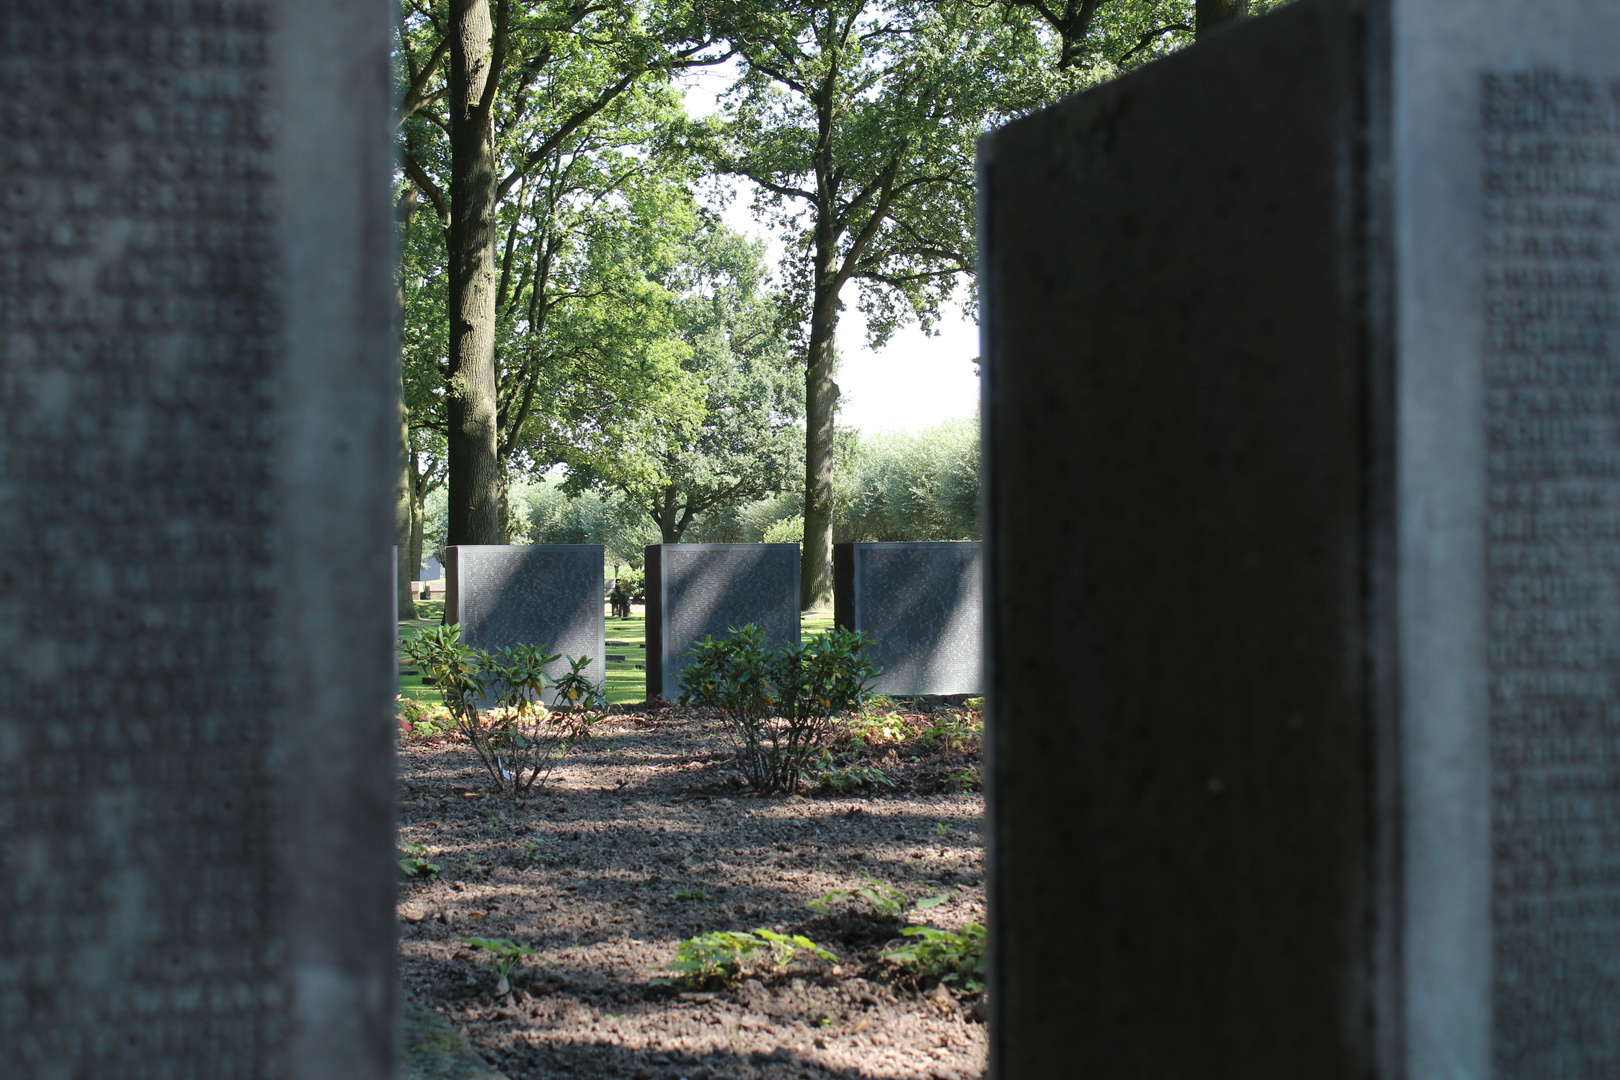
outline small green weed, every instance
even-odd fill
[[[671,894],[672,899],[681,902],[696,902],[705,901],[709,899],[707,894],[699,890],[680,890]]]
[[[907,940],[888,947],[880,957],[896,967],[915,983],[928,978],[957,984],[964,991],[977,992],[983,989],[985,957],[985,930],[981,924],[969,923],[959,932],[924,926],[907,927],[901,932]]]
[[[519,852],[522,860],[543,866],[556,866],[561,864],[561,858],[554,853],[543,850],[548,842],[545,838],[537,837],[532,837],[519,845]]]
[[[693,937],[677,944],[677,959],[666,968],[674,975],[651,980],[652,985],[673,985],[678,982],[691,986],[700,986],[716,980],[730,983],[738,978],[746,961],[760,953],[768,953],[772,969],[779,971],[786,969],[802,952],[826,960],[838,960],[836,955],[802,935],[786,935],[762,927],[752,932],[736,931],[717,931]]]
[[[464,943],[471,948],[484,950],[490,952],[494,958],[498,980],[494,990],[495,997],[502,996],[510,992],[509,974],[527,957],[534,955],[534,949],[518,944],[510,939],[473,937],[464,939]]]
[[[950,710],[937,717],[931,727],[924,732],[922,737],[934,741],[943,754],[950,755],[965,751],[975,746],[982,736],[983,720],[976,714]]]
[[[839,794],[879,786],[894,788],[894,782],[880,769],[871,765],[855,764],[847,766],[834,765],[830,756],[824,753],[823,760],[824,768],[816,773],[816,779],[826,790]]]
[[[902,890],[875,879],[868,879],[860,885],[852,888],[832,890],[816,900],[810,901],[808,906],[824,916],[832,917],[838,909],[852,910],[863,908],[868,917],[885,922],[897,922],[908,916],[913,910],[922,910],[935,907],[949,898],[942,894],[926,898],[913,902]]]
[[[421,844],[405,844],[397,849],[396,854],[402,876],[406,878],[433,878],[438,876],[440,867],[426,857],[430,852]]]
[[[844,724],[853,737],[864,743],[879,742],[903,742],[907,736],[908,729],[904,716],[894,709],[894,701],[880,694],[868,698],[860,711],[847,717]]]

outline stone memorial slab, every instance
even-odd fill
[[[872,686],[874,692],[889,695],[943,695],[980,693],[982,688],[982,596],[980,544],[975,542],[843,543],[834,548],[835,592],[835,624],[865,633],[872,639],[866,655],[884,672]]]
[[[570,670],[564,659],[588,655],[592,661],[585,671],[600,686],[605,678],[605,626],[601,592],[604,547],[600,545],[458,545],[445,549],[445,619],[463,626],[462,642],[489,651],[518,644],[542,646],[563,657],[548,667],[548,673],[559,676]]]
[[[390,1080],[396,1056],[392,701],[395,691],[390,557],[395,418],[393,409],[390,16],[385,4],[355,0],[216,0],[170,3],[15,1],[0,23],[0,531],[16,558],[0,577],[0,1075],[19,1080]]]
[[[435,582],[439,580],[442,574],[442,565],[436,557],[430,557],[422,561],[419,571],[418,580],[422,582]]]
[[[762,629],[767,645],[777,649],[799,641],[799,549],[797,544],[659,544],[645,548],[647,675],[647,699],[677,700],[680,693],[679,673],[686,665],[688,649],[706,637],[725,638],[733,629],[752,623]]]
[[[1058,1076],[1550,1080],[1620,1076],[1620,302],[1620,5],[1569,0],[1301,0],[994,133],[982,148],[991,777],[993,836],[992,1075],[1008,1080]]]

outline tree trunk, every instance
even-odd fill
[[[666,486],[660,496],[657,512],[651,515],[661,534],[661,543],[671,544],[680,542],[682,529],[678,525],[679,517],[676,502],[676,489],[672,486]]]
[[[518,542],[516,523],[514,522],[509,497],[510,491],[509,486],[504,480],[506,470],[502,464],[500,470],[503,480],[498,486],[498,515],[500,544],[513,544]]]
[[[1201,36],[1207,31],[1223,23],[1235,21],[1246,16],[1250,5],[1250,0],[1196,0],[1194,24],[1195,36]]]
[[[418,616],[411,586],[418,564],[411,559],[412,513],[416,500],[416,472],[410,437],[409,411],[405,396],[402,362],[405,303],[403,290],[396,274],[393,338],[396,359],[396,399],[398,443],[397,448],[395,547],[396,565],[396,619],[414,621]],[[416,200],[414,187],[401,203],[401,215],[407,229]]]
[[[411,538],[410,543],[411,557],[415,566],[420,567],[423,563],[423,552],[425,513],[425,496],[418,488],[413,488]]]
[[[451,155],[448,294],[450,325],[448,393],[448,544],[497,544],[501,542],[500,496],[494,339],[496,299],[494,208],[497,182],[492,123],[494,33],[489,0],[451,0],[450,137]]]
[[[415,468],[411,459],[408,418],[401,377],[399,385],[399,465],[396,483],[397,617],[403,620],[415,620],[418,616],[411,587],[420,563],[413,560],[414,508],[416,502],[415,491]]]
[[[801,568],[801,608],[830,608],[833,600],[833,525],[834,425],[839,391],[833,377],[836,363],[835,338],[838,319],[838,287],[831,271],[835,250],[829,245],[817,255],[818,270],[810,332],[806,372],[806,435],[804,525]]]

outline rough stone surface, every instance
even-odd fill
[[[605,676],[605,620],[602,595],[603,547],[599,545],[501,546],[489,545],[459,545],[445,549],[445,620],[463,625],[463,643],[490,650],[521,644],[541,646],[568,659],[588,655],[592,661],[585,671],[600,684]],[[562,658],[546,669],[555,676],[567,672],[568,666]]]
[[[444,1018],[418,1002],[414,996],[404,993],[402,1004],[402,1052],[400,1080],[506,1080],[505,1075],[492,1068],[475,1050],[465,1035]]]
[[[1003,1080],[1077,1076],[1577,1078],[1620,1074],[1620,763],[1613,718],[1620,709],[1620,358],[1615,200],[1620,197],[1620,8],[1583,2],[1303,0],[995,133],[983,155],[989,633],[994,943],[992,1073]]]
[[[835,546],[835,624],[866,633],[872,640],[867,654],[883,672],[871,689],[885,695],[943,695],[980,693],[982,686],[982,582],[980,544],[968,542],[911,543],[849,543]]]
[[[382,1080],[393,1075],[394,1045],[390,550],[391,418],[388,7],[368,0],[223,0],[206,3],[17,0],[0,21],[0,516],[9,556],[0,592],[0,1074],[24,1080],[107,1076],[135,1080]]]
[[[796,643],[799,636],[799,550],[797,544],[660,544],[646,547],[647,697],[674,701],[680,696],[679,672],[687,665],[689,648],[706,637],[725,638],[731,630],[751,623],[761,628],[768,646],[776,648]]]

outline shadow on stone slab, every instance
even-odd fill
[[[449,1021],[423,1005],[408,993],[402,993],[402,1048],[400,1080],[507,1080],[505,1075],[490,1067],[474,1050],[465,1036],[451,1025]]]

